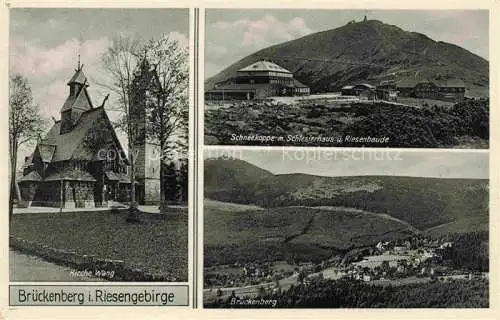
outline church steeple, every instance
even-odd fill
[[[88,85],[87,79],[82,69],[83,69],[83,65],[80,64],[80,60],[79,58],[77,68],[75,69],[75,73],[72,77],[68,82],[67,84],[70,88],[70,96],[76,97],[83,87],[87,87]]]
[[[72,130],[73,126],[77,123],[80,117],[84,112],[93,108],[86,89],[88,86],[88,82],[83,70],[83,66],[78,58],[78,64],[74,74],[67,84],[70,88],[68,97],[61,109],[61,124],[60,133],[63,134]]]
[[[147,51],[145,48],[144,53],[142,60],[140,64],[140,68],[142,73],[150,71],[150,66],[149,62],[147,58]]]

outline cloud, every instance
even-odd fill
[[[51,76],[65,70],[71,70],[76,66],[77,56],[80,49],[80,40],[73,38],[53,48],[47,48],[36,45],[23,39],[13,39],[11,42],[11,61],[10,65],[13,72],[32,78],[44,76]],[[83,41],[81,48],[81,60],[90,64],[95,63],[106,50],[109,44],[109,40],[105,37],[100,39]]]
[[[267,44],[291,40],[314,32],[306,25],[304,18],[296,17],[289,21],[281,21],[270,14],[266,14],[262,19],[254,20],[242,19],[231,22],[225,21],[218,21],[212,24],[213,28],[222,32],[231,32],[241,35],[240,44],[244,46],[251,46],[255,45],[260,46]]]
[[[219,20],[207,25],[206,34],[206,44],[205,48],[206,60],[206,65],[210,65],[212,69],[210,72],[205,72],[206,76],[214,74],[213,69],[219,71],[227,65],[245,56],[263,48],[286,41],[292,40],[314,32],[307,24],[303,18],[298,17],[288,20],[281,20],[270,14],[266,14],[261,18],[252,20],[250,19],[240,19],[231,21]]]
[[[227,47],[218,44],[212,41],[208,41],[206,47],[206,53],[210,55],[223,55],[228,53],[228,51]]]
[[[10,27],[13,34],[26,32],[33,31],[34,27],[33,22],[33,16],[20,12],[15,9],[11,12],[11,20]],[[36,25],[36,32],[40,33],[55,32],[68,28],[68,18],[64,16],[65,17],[57,18],[52,17]]]
[[[178,31],[175,31],[168,33],[168,37],[171,39],[178,41],[179,45],[184,48],[187,49],[189,46],[189,40],[187,36],[183,33],[177,32]]]
[[[65,100],[68,94],[67,82],[73,74],[76,66],[79,51],[81,55],[81,62],[86,65],[84,70],[87,74],[95,74],[100,68],[100,61],[102,54],[106,51],[110,41],[105,37],[83,41],[80,46],[80,41],[75,38],[66,41],[51,48],[38,45],[36,43],[27,41],[22,38],[13,38],[11,42],[10,54],[11,56],[10,65],[11,73],[21,74],[27,78],[33,89],[33,94],[34,100],[40,107],[41,118],[50,119],[51,115],[59,119],[59,111]]]
[[[68,88],[65,80],[55,80],[33,92],[34,100],[39,104],[41,117],[45,119],[50,119],[51,115],[58,119],[59,117],[59,112],[65,100],[68,95]]]

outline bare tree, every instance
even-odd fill
[[[134,72],[136,71],[139,62],[138,53],[140,49],[140,44],[139,40],[128,36],[120,35],[113,39],[112,43],[103,57],[103,64],[109,78],[107,82],[99,84],[111,91],[118,102],[110,110],[120,112],[120,119],[115,124],[116,127],[126,133],[128,142],[128,156],[130,163],[130,179],[131,183],[130,198],[130,213],[129,218],[135,219],[137,205],[135,187],[135,163],[133,146],[134,132],[133,124],[134,114],[132,106]]]
[[[9,211],[9,218],[11,221],[13,210],[13,200],[15,196],[19,202],[22,201],[19,190],[17,186],[16,179],[17,159],[19,147],[24,144],[37,139],[42,130],[42,126],[43,122],[40,118],[38,105],[34,103],[31,88],[26,78],[19,75],[15,75],[10,78],[9,89],[9,103],[10,107],[9,118],[9,142],[10,164],[10,188]]]
[[[188,70],[188,54],[186,48],[182,47],[178,41],[164,36],[158,40],[151,40],[145,44],[145,52],[147,59],[153,68],[156,81],[151,94],[151,101],[147,105],[147,136],[157,142],[160,147],[161,158],[160,169],[160,175],[162,182],[160,186],[160,206],[165,205],[165,187],[163,182],[165,173],[164,163],[171,161],[177,164],[178,171],[182,161],[187,161],[188,121],[189,117],[188,98],[189,75]]]

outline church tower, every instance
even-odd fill
[[[146,58],[144,58],[141,63],[138,69],[134,74],[134,79],[132,85],[130,110],[132,138],[132,146],[134,157],[134,164],[135,178],[138,183],[136,186],[136,199],[139,204],[152,205],[160,204],[160,157],[161,155],[159,145],[150,141],[147,136],[148,120],[146,109],[146,105],[151,98],[151,93],[154,88],[154,70],[152,70]]]
[[[68,81],[67,85],[69,86],[69,94],[60,112],[61,114],[61,120],[60,133],[61,135],[71,131],[77,123],[83,113],[93,108],[90,98],[87,91],[88,84],[87,79],[83,71],[83,66],[78,61],[78,65],[72,78]]]

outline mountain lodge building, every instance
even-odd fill
[[[453,102],[459,102],[464,100],[466,88],[463,82],[458,80],[452,80],[442,81],[438,80],[430,81],[408,81],[383,81],[377,87],[367,84],[347,85],[341,88],[341,94],[344,96],[358,96],[362,98],[371,100],[375,98],[385,100],[396,100],[398,96],[403,97],[410,97],[424,99],[430,99]]]
[[[292,72],[272,62],[262,60],[256,62],[237,71],[237,75],[229,80],[216,84],[214,88],[205,92],[205,100],[262,100],[268,97],[275,96],[285,96],[310,95],[310,88],[294,78]]]

